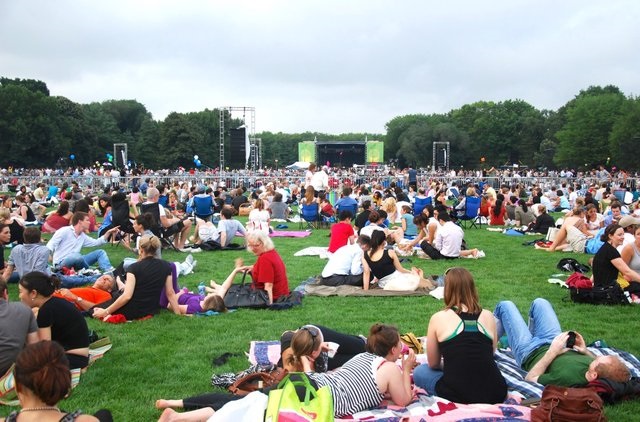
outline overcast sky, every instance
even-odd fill
[[[385,133],[385,123],[398,115],[442,113],[479,100],[494,101],[521,99],[540,109],[557,109],[590,85],[616,85],[627,95],[640,95],[640,4],[637,0],[571,1],[449,1],[355,0],[285,1],[191,0],[187,1],[129,0],[80,1],[68,0],[0,0],[0,75],[46,81],[51,93],[82,103],[118,99],[137,99],[160,121],[171,111],[188,112],[227,106],[255,106],[256,131],[345,133],[350,132]],[[233,117],[242,117],[242,112],[234,112]]]

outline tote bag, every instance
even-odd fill
[[[330,389],[327,385],[316,390],[311,384],[306,374],[302,373],[289,373],[279,385],[278,389],[272,390],[269,394],[265,422],[329,422],[334,420],[333,411],[333,402]],[[305,388],[305,396],[304,400],[300,400],[296,391],[296,386]],[[293,375],[300,380],[292,380],[290,375]]]

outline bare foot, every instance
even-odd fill
[[[171,422],[177,414],[178,413],[174,410],[170,408],[166,408],[162,413],[159,419],[158,418],[158,422]]]
[[[165,409],[171,408],[182,407],[182,401],[180,400],[172,400],[158,399],[155,403],[155,407],[160,410]]]
[[[478,257],[478,250],[479,249],[475,248],[471,250],[472,252],[472,254],[473,258],[477,259]]]

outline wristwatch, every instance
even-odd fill
[[[80,297],[77,297],[75,301],[77,302],[75,303],[80,303],[84,300]]]

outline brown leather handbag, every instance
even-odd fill
[[[570,388],[548,385],[544,389],[539,406],[533,409],[531,413],[531,422],[603,422],[607,420],[604,411],[603,401],[593,388]]]
[[[254,391],[262,389],[273,385],[277,385],[284,378],[287,372],[284,368],[277,368],[269,372],[257,372],[249,374],[236,380],[228,389],[231,393],[238,395],[246,395]]]

